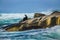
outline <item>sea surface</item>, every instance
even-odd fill
[[[13,14],[1,14],[0,19],[0,40],[60,40],[60,25],[57,25],[53,27],[44,29],[35,29],[23,31],[20,31],[8,32],[6,30],[2,29],[2,27],[12,24],[17,23],[23,19],[24,15],[25,14],[15,14],[17,15]],[[33,17],[33,15],[30,15],[30,17]],[[23,16],[22,17],[22,15],[23,15]]]

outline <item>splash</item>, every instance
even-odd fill
[[[34,39],[40,40],[38,39],[43,40],[60,40],[60,30],[59,32],[60,28],[60,25],[58,25],[51,28],[41,29],[35,29],[23,31],[10,32],[0,32],[0,38],[2,39],[3,38],[8,39],[12,39],[10,40],[17,39],[15,40],[20,39],[24,39],[22,40],[27,39],[31,39],[29,40],[33,39],[36,40]]]

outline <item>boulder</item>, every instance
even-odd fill
[[[10,32],[11,31],[21,31],[34,29],[43,28],[51,27],[56,25],[60,25],[60,15],[48,15],[48,16],[36,17],[31,19],[25,20],[27,21],[23,21],[20,23],[16,24],[12,25],[14,24],[10,25],[12,27],[7,26],[9,27],[4,29]]]
[[[39,13],[35,13],[34,18],[39,17],[45,16],[45,14]]]
[[[56,20],[56,24],[59,25],[60,25],[60,16],[58,16]]]
[[[50,14],[52,15],[60,15],[60,12],[58,11],[54,11],[54,12]]]

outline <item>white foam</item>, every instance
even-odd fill
[[[35,13],[40,13],[44,14],[49,15],[53,12],[51,10],[53,9],[48,9],[50,10],[38,12],[32,13],[1,13],[0,19],[12,19],[13,18],[14,19],[19,18],[23,18],[25,14],[30,18],[34,18],[33,17]]]
[[[50,15],[52,12],[52,7],[51,9],[44,11],[40,12],[47,15]]]
[[[1,15],[3,16],[0,16],[0,19],[14,19],[19,18],[23,18],[25,14],[30,18],[32,18],[34,14],[35,13],[2,13]]]

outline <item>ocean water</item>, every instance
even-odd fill
[[[18,16],[14,14],[13,15],[11,14],[2,14],[2,16],[0,16],[0,40],[60,40],[60,25],[57,25],[53,27],[44,29],[35,29],[23,31],[19,31],[11,32],[7,32],[6,30],[2,29],[2,27],[13,23],[17,23],[21,20],[22,20],[23,17],[20,16],[21,14]],[[31,15],[30,17],[32,17]],[[12,16],[11,17],[11,15],[12,15]]]

